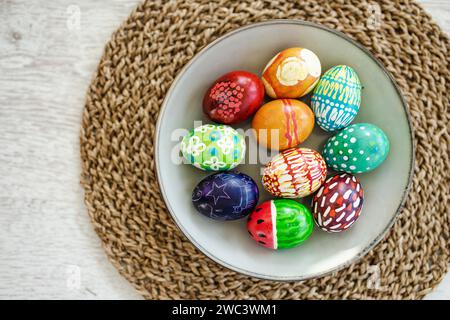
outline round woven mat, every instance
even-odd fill
[[[82,121],[81,142],[82,179],[87,207],[95,228],[111,261],[123,276],[146,298],[156,299],[189,298],[261,298],[330,299],[351,298],[421,298],[440,282],[447,271],[449,260],[449,136],[448,132],[449,40],[424,11],[415,2],[406,0],[373,2],[365,1],[332,1],[302,0],[295,4],[291,1],[181,1],[147,1],[137,7],[108,43],[89,90]],[[387,67],[397,81],[409,105],[416,141],[416,163],[412,188],[400,217],[385,239],[360,261],[332,275],[309,281],[285,283],[260,280],[241,275],[220,266],[207,258],[188,241],[174,224],[161,197],[155,173],[153,146],[157,116],[164,97],[177,73],[201,48],[218,37],[240,26],[275,18],[300,19],[322,24],[345,33],[365,46]]]

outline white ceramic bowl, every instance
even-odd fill
[[[342,268],[360,259],[382,239],[392,225],[404,202],[410,183],[414,159],[411,128],[406,105],[392,78],[379,62],[366,49],[343,34],[319,25],[293,20],[274,20],[244,27],[227,34],[210,44],[194,57],[177,76],[164,101],[157,126],[155,155],[158,177],[162,193],[168,208],[178,226],[191,242],[206,255],[218,263],[238,272],[260,278],[276,280],[300,280],[319,277]],[[220,222],[209,219],[196,212],[191,202],[192,191],[198,182],[211,173],[202,171],[188,164],[177,163],[181,138],[188,130],[201,124],[212,123],[202,112],[202,98],[209,85],[221,75],[233,70],[243,69],[260,75],[265,65],[277,52],[290,47],[305,47],[316,53],[321,60],[323,72],[335,65],[344,64],[354,67],[363,85],[361,109],[353,123],[364,122],[372,123],[383,129],[390,141],[391,149],[386,161],[374,171],[358,175],[365,191],[365,202],[361,216],[351,229],[339,234],[328,234],[315,227],[313,234],[308,240],[296,248],[276,251],[264,248],[251,239],[246,230],[246,219],[230,222]],[[256,141],[250,137],[247,141],[247,150],[246,164],[242,164],[235,169],[250,175],[258,183],[261,202],[272,198],[261,185],[261,168],[270,158],[263,159],[256,164],[249,164],[249,151],[256,147]],[[321,151],[324,142],[330,135],[316,125],[312,135],[301,145]],[[250,127],[250,120],[232,127],[246,129]],[[298,201],[310,206],[310,197]],[[303,100],[309,104],[309,96]]]

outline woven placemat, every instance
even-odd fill
[[[440,282],[447,271],[449,260],[449,136],[448,132],[449,52],[449,40],[421,7],[412,1],[298,1],[191,1],[147,1],[137,7],[108,43],[89,90],[82,121],[81,142],[82,179],[88,211],[109,258],[122,275],[147,299],[193,298],[262,298],[326,299],[355,298],[421,298]],[[412,188],[400,217],[386,238],[361,261],[329,276],[309,281],[285,283],[259,280],[238,274],[213,262],[196,249],[182,234],[172,220],[161,197],[156,177],[154,161],[154,146],[155,124],[162,101],[174,78],[183,66],[206,44],[237,27],[261,21],[279,19],[300,19],[322,24],[345,33],[365,46],[387,67],[398,83],[409,105],[416,141],[416,163]]]

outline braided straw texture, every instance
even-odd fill
[[[139,5],[108,43],[88,92],[82,123],[81,137],[82,183],[85,190],[85,201],[95,229],[102,241],[109,258],[122,275],[146,298],[151,299],[356,299],[408,299],[421,298],[437,285],[447,271],[449,260],[449,122],[448,102],[449,82],[449,40],[419,5],[407,0],[370,2],[357,0],[347,1],[306,0],[296,1],[213,1],[180,1],[147,1]],[[235,273],[209,260],[186,239],[175,225],[161,197],[155,171],[153,144],[158,113],[164,97],[177,73],[201,48],[220,36],[241,26],[266,20],[283,18],[308,20],[342,31],[368,48],[394,76],[408,102],[415,132],[416,158],[412,188],[403,211],[387,237],[359,262],[329,276],[307,281],[286,283],[259,280]],[[377,8],[381,9],[381,20],[375,27],[370,22]]]

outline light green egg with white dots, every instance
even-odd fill
[[[245,156],[246,145],[244,137],[231,127],[226,125],[220,125],[206,124],[190,130],[183,138],[181,145],[181,151],[187,162],[200,169],[208,171],[222,171],[231,170],[241,163]]]
[[[390,146],[389,140],[385,133],[378,127],[372,124],[366,123],[357,123],[349,126],[338,133],[329,139],[324,146],[322,154],[329,168],[337,171],[341,171],[353,174],[367,172],[376,168],[382,164],[388,155]]]

